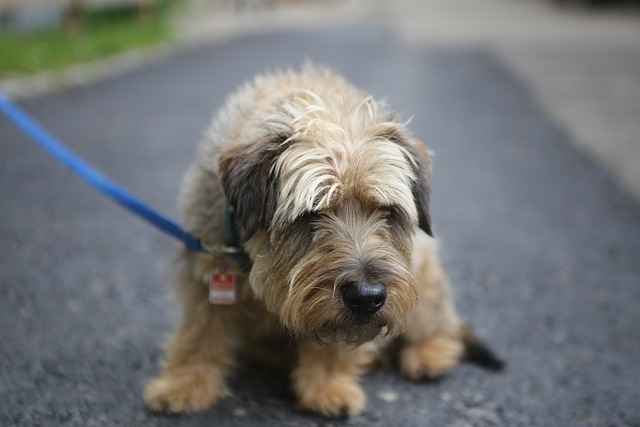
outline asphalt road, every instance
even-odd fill
[[[25,102],[23,106],[67,144],[151,204],[175,217],[178,183],[211,116],[233,87],[260,70],[300,64],[305,57],[330,66],[389,102],[407,118],[413,116],[411,127],[436,152],[433,209],[435,230],[442,240],[444,262],[457,289],[458,307],[467,321],[509,363],[507,371],[496,375],[465,364],[443,382],[414,384],[399,377],[392,368],[383,368],[363,378],[370,400],[365,414],[346,420],[327,420],[295,411],[286,373],[244,363],[230,384],[234,395],[207,412],[183,416],[158,416],[145,410],[140,393],[146,381],[157,373],[162,341],[177,318],[176,304],[168,299],[173,241],[88,188],[4,120],[0,119],[0,390],[0,426],[282,426],[640,426],[640,206],[614,185],[608,176],[570,146],[566,133],[533,103],[526,87],[489,52],[478,50],[426,50],[398,45],[381,30],[367,28],[326,33],[281,33],[252,36],[175,56],[155,66],[98,84]]]

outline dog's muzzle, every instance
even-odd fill
[[[345,305],[355,314],[361,316],[371,315],[379,311],[385,303],[387,292],[386,287],[382,284],[378,282],[348,282],[341,287],[340,291]]]

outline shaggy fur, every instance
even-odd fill
[[[162,373],[145,388],[145,402],[151,410],[171,412],[195,411],[209,407],[226,394],[224,379],[233,365],[236,346],[269,362],[289,364],[299,407],[328,416],[356,414],[364,410],[366,398],[359,384],[359,374],[395,343],[400,345],[398,357],[400,371],[411,380],[442,375],[455,366],[463,355],[467,335],[454,308],[449,284],[438,259],[428,212],[430,160],[426,149],[385,105],[330,72],[307,66],[301,71],[259,76],[232,95],[213,123],[183,184],[182,203],[187,228],[210,248],[224,245],[223,208],[226,199],[232,208],[243,237],[243,246],[254,264],[247,275],[231,259],[183,250],[177,285],[183,305],[182,320],[168,347]],[[382,285],[387,293],[383,306],[373,313],[357,313],[345,304],[344,288],[364,283]],[[209,275],[214,268],[234,272],[239,288],[238,303],[231,306],[211,305],[207,298]]]

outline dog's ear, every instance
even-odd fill
[[[425,147],[423,142],[412,136],[403,133],[395,132],[389,139],[397,143],[407,150],[411,158],[410,160],[416,177],[412,190],[418,213],[419,227],[429,235],[433,237],[431,222],[429,205],[430,199],[430,186],[432,170],[430,154]]]
[[[235,215],[236,220],[242,231],[242,238],[245,243],[260,228],[268,228],[276,209],[278,193],[277,179],[271,175],[272,166],[277,158],[285,149],[286,137],[276,136],[270,136],[256,142],[234,146],[224,151],[220,154],[218,173],[225,195]]]
[[[415,150],[412,154],[416,163],[416,173],[417,179],[414,184],[413,191],[414,198],[418,209],[419,223],[419,227],[429,235],[433,237],[430,213],[430,200],[431,164],[431,159],[428,152],[421,141],[415,140]]]

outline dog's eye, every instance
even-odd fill
[[[312,211],[307,211],[298,217],[295,222],[298,226],[305,229],[309,232],[315,232],[317,225],[318,220],[320,217],[320,213]]]
[[[395,222],[397,220],[399,213],[398,208],[394,206],[385,206],[379,209],[381,216],[386,222],[391,223]]]
[[[409,224],[409,220],[406,213],[400,206],[396,205],[390,205],[379,208],[379,213],[382,219],[388,224],[395,227],[396,226],[405,227]]]
[[[319,218],[320,214],[319,212],[313,211],[307,211],[298,217],[299,222],[300,221],[310,223],[315,221]]]

